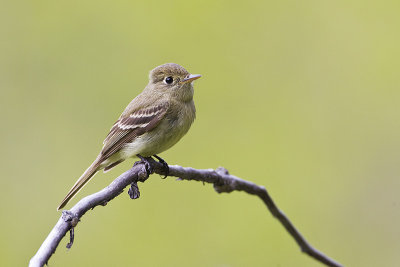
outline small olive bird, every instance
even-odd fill
[[[137,157],[141,158],[154,156],[159,159],[158,154],[168,149],[178,142],[188,131],[195,118],[195,107],[193,99],[194,91],[192,82],[202,76],[191,74],[180,65],[172,63],[168,63],[157,67],[150,71],[148,84],[142,92],[130,102],[117,121],[115,122],[103,143],[103,147],[100,153],[94,161],[73,186],[57,209],[58,210],[64,207],[84,186],[99,170],[107,171],[129,158]]]

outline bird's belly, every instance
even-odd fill
[[[168,121],[163,121],[154,129],[150,132],[144,134],[135,138],[132,142],[128,144],[120,151],[121,155],[120,154],[121,158],[127,158],[134,157],[139,154],[142,156],[147,157],[160,153],[168,149],[174,145],[186,134],[190,127],[191,123],[183,123],[184,120],[177,119],[176,124],[172,124]]]

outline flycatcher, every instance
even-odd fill
[[[202,76],[191,74],[180,65],[172,63],[168,63],[157,67],[150,71],[149,78],[149,83],[141,93],[131,101],[119,118],[114,124],[104,141],[102,150],[95,160],[73,186],[60,205],[57,210],[63,208],[84,186],[99,170],[107,171],[129,158],[137,157],[141,158],[154,156],[168,149],[178,142],[188,131],[195,118],[195,107],[193,99],[194,90],[192,82]]]

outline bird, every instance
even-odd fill
[[[178,142],[188,131],[195,119],[196,115],[196,110],[193,98],[194,92],[193,81],[202,77],[198,74],[190,74],[186,69],[179,65],[174,63],[167,63],[157,67],[150,71],[149,76],[149,82],[142,92],[131,101],[111,128],[103,143],[103,147],[94,161],[86,170],[76,182],[62,201],[57,210],[62,209],[91,179],[100,170],[108,171],[128,158],[139,158],[143,160],[148,157],[154,156],[164,164],[167,164],[156,154],[158,154],[170,148]]]

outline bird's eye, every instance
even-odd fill
[[[173,82],[173,78],[170,76],[165,78],[165,83],[168,84],[172,84]]]

